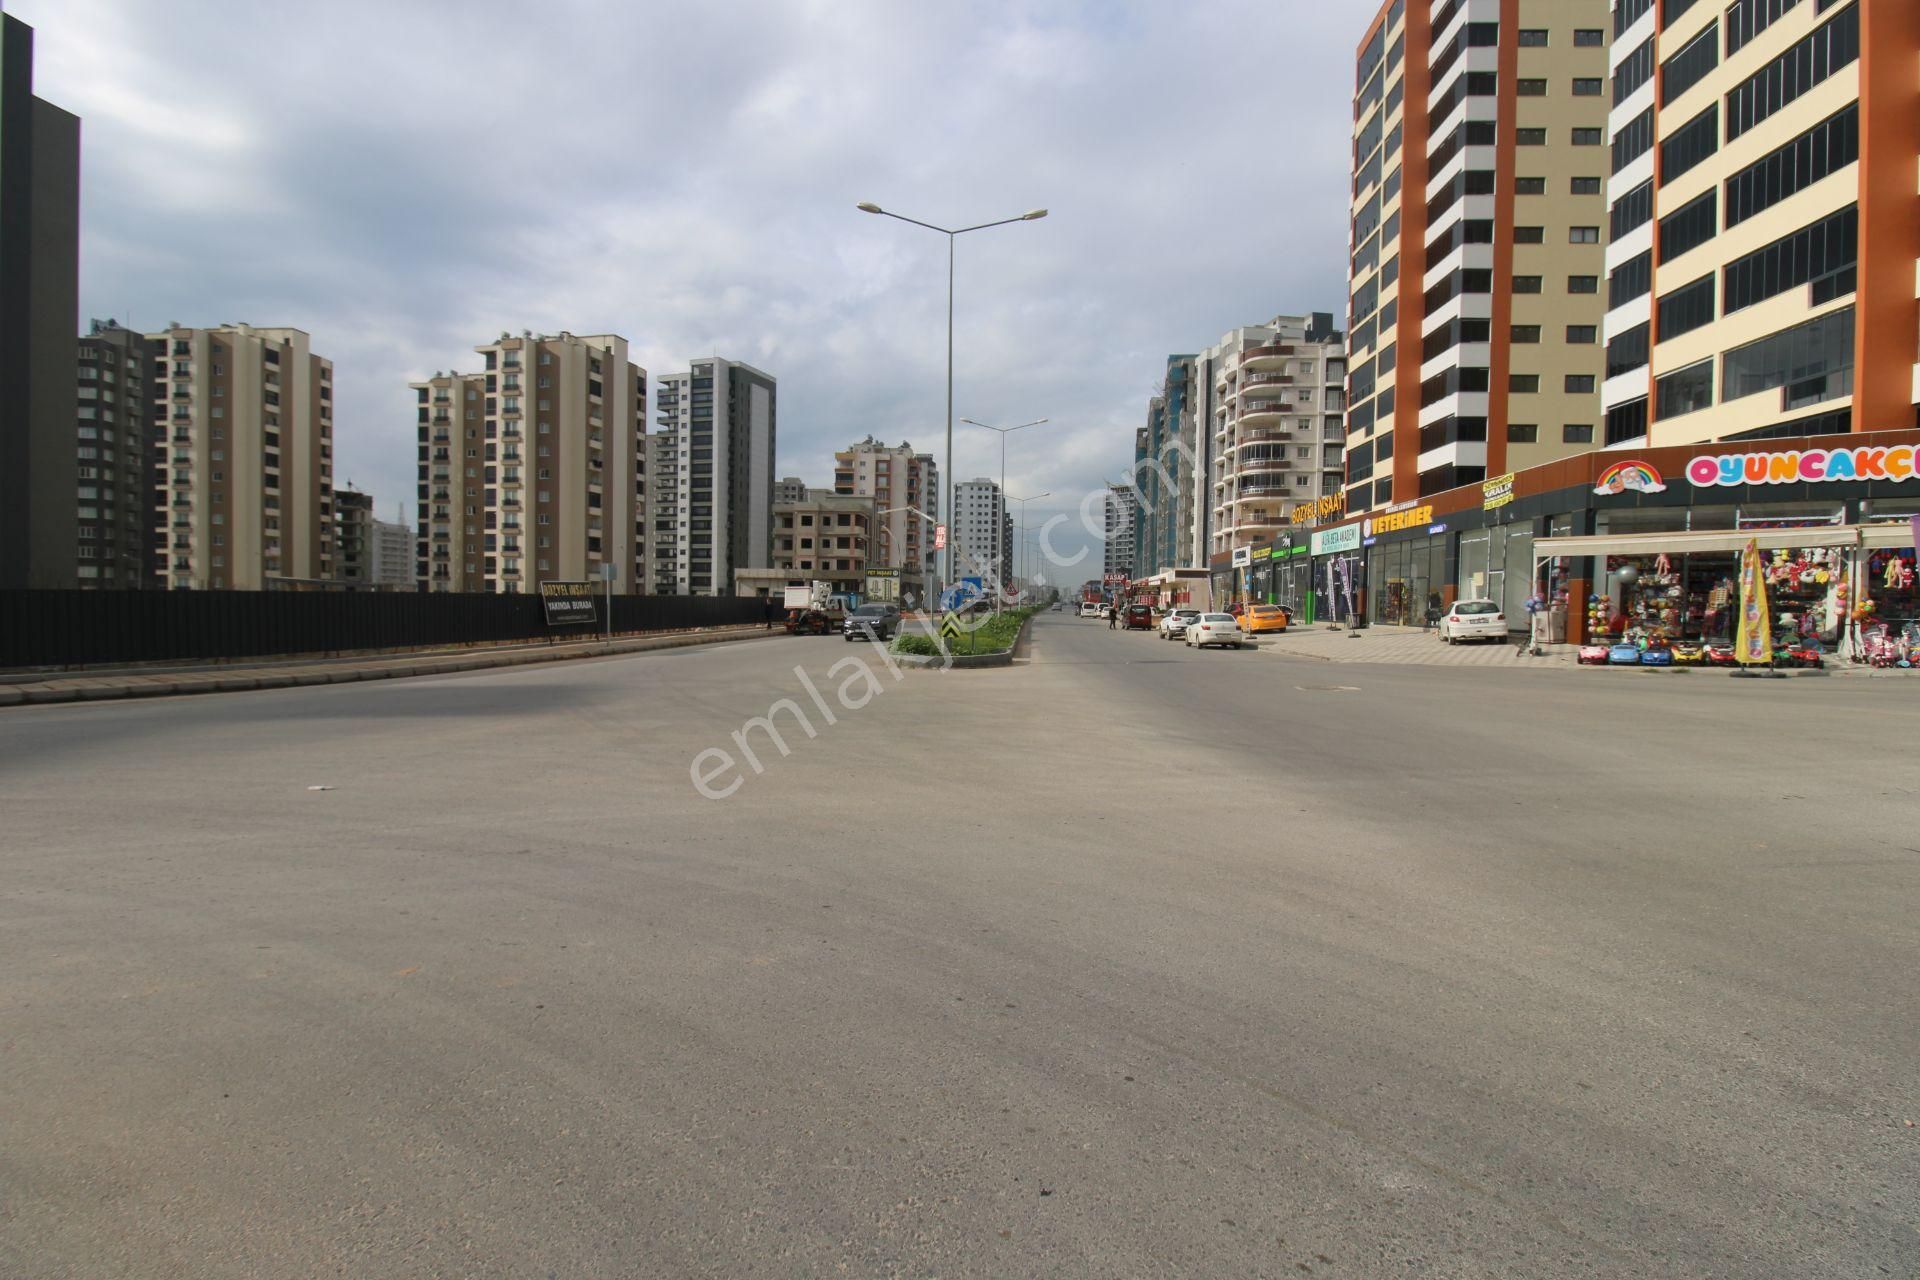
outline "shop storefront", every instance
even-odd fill
[[[1352,626],[1368,617],[1368,563],[1363,548],[1363,526],[1371,522],[1354,522],[1314,531],[1310,539],[1310,578],[1313,597],[1312,620]]]
[[[1549,643],[1629,630],[1711,642],[1731,635],[1737,554],[1753,538],[1764,552],[1775,624],[1838,653],[1864,654],[1874,639],[1920,643],[1914,543],[1920,532],[1920,484],[1914,456],[1920,433],[1908,431],[1806,439],[1787,449],[1716,445],[1583,455],[1453,490],[1311,535],[1315,592],[1353,595],[1353,611],[1385,624],[1421,625],[1430,608],[1473,597],[1499,603],[1516,633],[1525,633],[1536,610]],[[1341,562],[1357,554],[1365,563],[1348,567]]]

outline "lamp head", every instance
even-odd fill
[[[1021,220],[1036,220],[1044,218],[1048,215],[1048,210],[1044,208],[1040,208],[1029,211],[1021,216]]]
[[[869,202],[860,202],[855,207],[861,211],[871,214],[880,214],[884,212],[879,205]]]

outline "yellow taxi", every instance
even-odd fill
[[[1281,606],[1266,604],[1253,604],[1246,609],[1240,619],[1241,628],[1249,634],[1286,632],[1289,620],[1286,612]]]

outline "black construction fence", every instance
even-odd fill
[[[605,631],[604,599],[596,598],[592,625],[549,626],[539,594],[329,592],[0,590],[0,669],[202,660],[407,649],[481,643],[587,638]],[[637,596],[615,594],[610,598],[613,634],[677,630],[763,622],[767,601],[744,597]]]

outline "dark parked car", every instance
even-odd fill
[[[1152,607],[1143,603],[1136,603],[1127,607],[1123,624],[1125,629],[1154,630],[1155,624]]]
[[[859,638],[889,640],[898,634],[901,623],[901,613],[896,605],[882,603],[868,603],[860,606],[847,616],[842,626],[843,636],[849,642]]]

